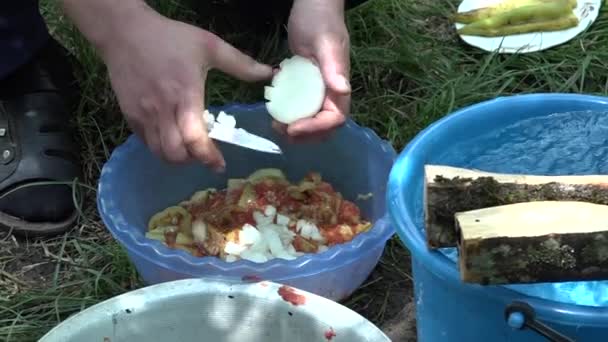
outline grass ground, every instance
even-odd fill
[[[372,0],[348,14],[352,45],[353,118],[391,141],[399,151],[419,130],[453,110],[483,100],[502,95],[536,92],[577,92],[604,94],[608,91],[608,20],[604,10],[591,29],[565,45],[540,53],[507,56],[491,54],[463,45],[445,18],[458,4],[459,0],[434,1],[422,0]],[[54,34],[73,50],[84,68],[79,74],[85,96],[82,107],[75,120],[78,125],[86,176],[78,190],[83,203],[81,220],[78,227],[64,236],[44,240],[24,241],[9,235],[0,238],[0,341],[33,341],[71,314],[110,297],[141,286],[139,278],[123,252],[113,241],[100,222],[94,203],[96,180],[103,164],[115,146],[123,141],[129,133],[117,107],[103,66],[85,42],[54,8],[51,1],[43,1],[46,16]],[[408,253],[396,238],[389,242],[381,262],[365,284],[344,303],[380,326],[390,329],[400,322],[411,322],[411,282]],[[208,100],[213,105],[231,101],[250,102],[262,100],[261,88],[241,84],[218,73],[213,73],[208,84]],[[155,2],[160,11],[172,17],[189,21],[197,19],[188,10],[169,0]],[[270,63],[280,60],[284,53],[276,38],[269,37],[259,57]],[[244,42],[241,31],[235,30],[224,35],[232,43]],[[410,331],[397,340],[414,339]],[[228,27],[213,21],[212,27]]]

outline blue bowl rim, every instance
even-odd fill
[[[462,120],[473,113],[516,101],[538,101],[567,100],[577,102],[594,103],[608,106],[608,97],[602,96],[567,93],[532,93],[503,96],[481,102],[462,108],[451,113],[438,120],[417,134],[404,149],[398,157],[389,176],[386,197],[389,217],[399,237],[411,252],[412,258],[453,286],[458,286],[472,292],[477,296],[493,297],[498,298],[505,302],[509,302],[519,298],[524,298],[535,310],[541,316],[556,321],[564,321],[564,313],[571,317],[567,320],[583,325],[606,325],[608,314],[608,307],[597,307],[563,303],[526,295],[500,285],[489,287],[461,283],[460,275],[453,261],[439,251],[428,250],[423,235],[418,229],[413,230],[405,227],[417,226],[409,215],[403,215],[406,205],[399,193],[405,179],[410,171],[407,167],[410,156],[415,153],[421,143],[441,131],[443,127],[452,122]]]
[[[116,207],[107,207],[104,203],[104,198],[109,195],[104,190],[108,175],[107,170],[120,160],[122,155],[134,148],[139,140],[135,135],[130,135],[125,142],[114,150],[102,169],[98,184],[97,199],[97,205],[102,220],[115,239],[130,252],[158,266],[177,272],[193,275],[185,266],[198,267],[211,265],[217,270],[222,271],[240,273],[246,276],[264,274],[268,272],[275,272],[281,276],[272,279],[301,277],[308,274],[297,272],[298,268],[307,264],[317,264],[321,268],[328,262],[337,257],[348,256],[342,263],[350,262],[357,258],[358,252],[361,248],[372,248],[372,246],[384,243],[393,236],[395,232],[386,213],[375,222],[370,230],[355,237],[351,242],[334,246],[323,252],[314,254],[307,254],[292,260],[286,260],[277,258],[261,264],[246,260],[240,260],[230,263],[212,256],[196,257],[183,250],[170,249],[158,241],[135,236],[133,232],[139,228],[129,225],[125,220],[110,220],[109,217],[123,217]],[[393,163],[398,154],[388,140],[382,139],[371,129],[357,124],[349,117],[344,125],[346,129],[350,129],[362,139],[366,139],[377,145],[385,152],[391,154]],[[265,103],[242,104],[233,102],[220,106],[210,106],[209,111],[216,112],[222,110],[229,112],[253,112],[265,110]],[[224,278],[231,278],[219,275]]]

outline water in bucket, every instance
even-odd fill
[[[596,112],[582,111],[555,114],[523,120],[499,130],[489,131],[485,134],[459,144],[455,144],[445,152],[438,163],[493,172],[552,175],[595,174],[608,174],[608,112]],[[506,287],[521,293],[563,303],[601,307],[608,307],[608,281],[587,281],[556,283],[507,285]],[[450,259],[457,262],[457,251],[454,247],[440,250]],[[480,157],[472,159],[464,159],[472,155]],[[419,228],[424,226],[423,222],[418,222]],[[423,215],[417,215],[421,220]]]

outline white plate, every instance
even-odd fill
[[[242,283],[225,280],[198,278],[172,281],[137,289],[106,300],[79,312],[59,324],[41,338],[38,342],[166,342],[170,341],[183,342],[316,342],[390,342],[389,338],[377,327],[357,313],[338,303],[311,293],[295,289],[295,297],[302,298],[303,302],[288,303],[290,294],[280,284],[264,281],[253,283]]]
[[[543,32],[514,35],[502,37],[483,37],[464,35],[459,35],[465,42],[471,45],[490,52],[498,51],[500,53],[525,53],[539,51],[558,45],[565,43],[584,31],[596,20],[602,1],[603,0],[578,0],[576,9],[574,11],[579,20],[578,26],[565,30],[550,32]],[[503,0],[463,0],[458,8],[458,12],[463,12],[501,2]],[[455,23],[457,29],[461,28],[465,24]]]

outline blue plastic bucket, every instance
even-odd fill
[[[608,111],[608,98],[604,97],[570,94],[532,94],[503,97],[473,105],[449,115],[429,126],[415,137],[402,152],[395,163],[389,177],[387,196],[389,216],[400,238],[411,252],[419,341],[485,341],[489,342],[502,341],[549,341],[546,337],[522,324],[524,310],[515,310],[510,316],[504,312],[513,302],[522,302],[532,308],[536,320],[570,339],[577,341],[608,341],[608,307],[597,307],[568,304],[526,295],[503,286],[483,286],[461,282],[457,265],[441,252],[428,250],[426,246],[422,216],[422,197],[424,164],[441,163],[441,154],[455,143],[465,141],[491,130],[498,129],[525,119],[573,111]]]

